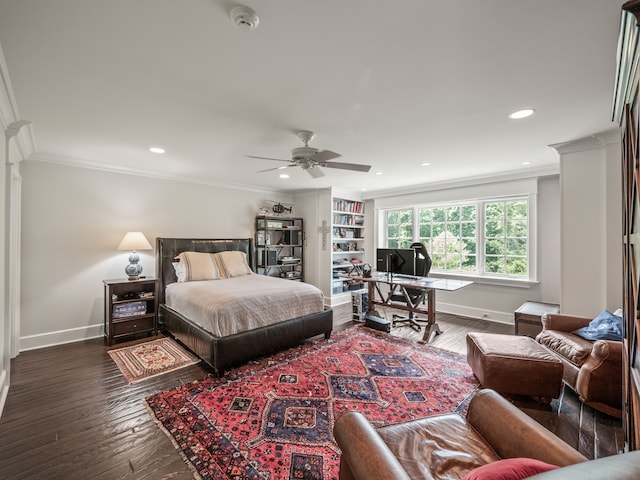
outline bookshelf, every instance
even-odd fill
[[[299,217],[257,216],[255,222],[255,237],[257,273],[270,276],[276,276],[290,280],[304,281],[303,256],[303,245],[304,225],[303,218]]]
[[[355,274],[362,275],[362,265],[364,264],[365,206],[364,202],[342,197],[332,197],[332,218],[331,233],[332,253],[331,284],[331,304],[344,303],[350,301],[351,295],[351,289],[359,289],[345,275]]]

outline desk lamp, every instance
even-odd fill
[[[139,260],[139,256],[136,251],[139,250],[150,250],[152,247],[142,232],[127,232],[118,246],[117,250],[131,250],[132,252],[129,257],[129,265],[126,266],[125,271],[130,281],[134,280],[138,280],[142,271],[142,266],[138,264]]]

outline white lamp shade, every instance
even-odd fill
[[[127,232],[121,241],[116,250],[127,250],[132,251],[145,250],[149,250],[153,248],[142,232]]]

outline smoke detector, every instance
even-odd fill
[[[240,30],[248,32],[254,30],[258,26],[259,22],[259,18],[255,12],[251,8],[244,6],[240,5],[233,8],[230,13],[232,19],[236,25]]]

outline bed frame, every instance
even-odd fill
[[[164,295],[166,285],[177,281],[172,263],[178,254],[185,251],[194,251],[212,253],[231,250],[237,250],[245,252],[249,266],[255,271],[253,239],[198,239],[176,238],[156,238],[157,275],[161,282],[159,297],[159,317],[160,327],[183,344],[197,355],[212,368],[216,376],[223,376],[225,368],[239,364],[273,351],[298,344],[308,338],[323,334],[326,339],[330,338],[333,324],[333,311],[329,308],[321,312],[287,320],[276,324],[224,337],[218,337],[207,331],[166,305]]]

